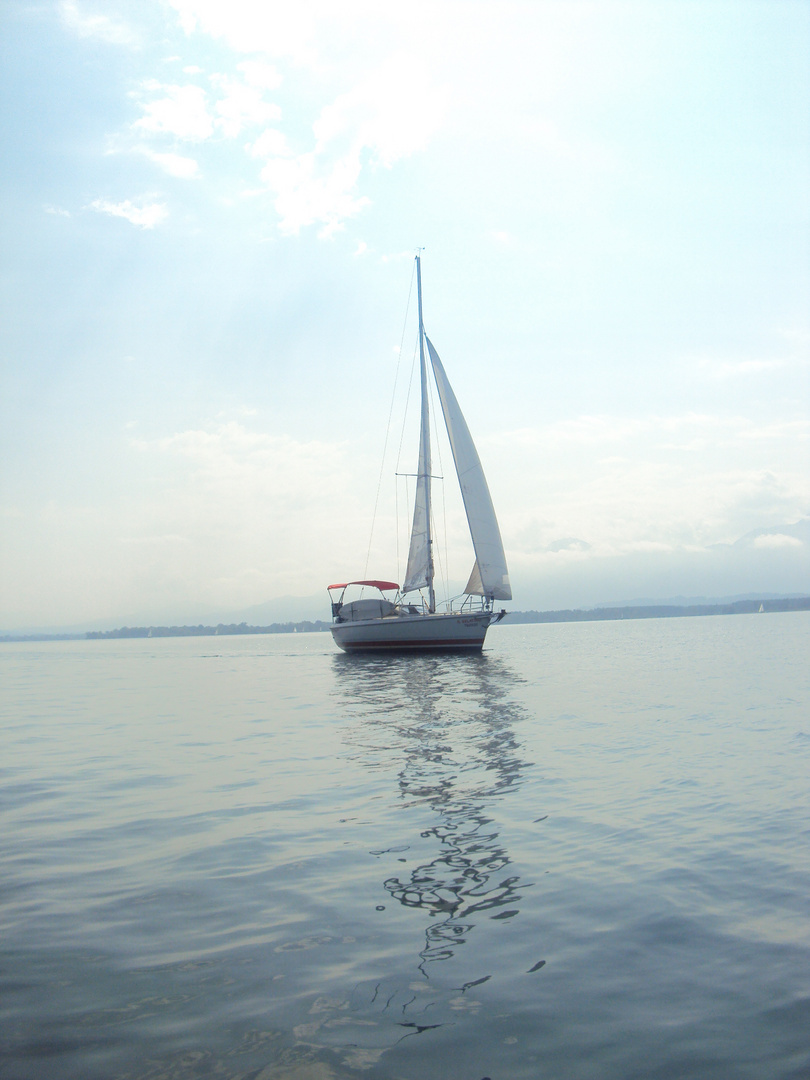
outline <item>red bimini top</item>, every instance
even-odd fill
[[[327,586],[328,590],[340,589],[344,589],[350,585],[370,586],[379,589],[380,591],[399,590],[399,586],[397,583],[380,580],[360,580],[334,584]]]

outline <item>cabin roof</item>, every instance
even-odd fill
[[[373,579],[374,580],[360,580],[334,584],[327,586],[328,590],[339,589],[343,589],[350,585],[370,586],[379,589],[380,591],[399,590],[399,585],[393,582]]]

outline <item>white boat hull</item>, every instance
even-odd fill
[[[345,651],[404,651],[423,650],[428,651],[445,650],[472,651],[481,649],[489,626],[494,617],[488,612],[424,615],[403,615],[332,624],[331,629],[335,643]]]

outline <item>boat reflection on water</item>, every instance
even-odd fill
[[[489,655],[355,655],[348,653],[333,657],[334,689],[346,760],[373,774],[362,784],[355,834],[385,869],[377,896],[398,901],[397,918],[381,914],[344,962],[359,978],[352,986],[319,993],[309,1005],[306,1021],[293,1028],[298,1043],[351,1069],[383,1068],[380,1059],[389,1054],[390,1075],[417,1074],[428,1080],[455,1074],[461,1045],[471,1048],[490,1043],[484,986],[491,979],[513,979],[516,954],[525,973],[525,941],[501,934],[519,912],[522,890],[529,886],[515,871],[502,834],[500,803],[517,792],[530,769],[514,731],[527,715],[511,694],[516,678],[503,660]],[[360,911],[375,903],[373,878],[355,904]],[[389,904],[376,904],[377,913],[396,910]],[[505,1024],[502,1003],[495,1024]],[[415,948],[410,926],[419,924]],[[415,918],[402,920],[403,908]]]
[[[514,728],[526,715],[509,693],[515,678],[503,660],[480,654],[473,656],[334,657],[338,692],[354,718],[346,734],[348,756],[372,769],[396,768],[400,809],[412,820],[425,826],[407,847],[416,849],[418,864],[408,874],[386,877],[383,887],[403,906],[424,911],[429,917],[418,967],[429,978],[428,965],[453,957],[482,917],[506,919],[518,914],[522,885],[518,875],[510,872],[511,859],[493,816],[494,804],[519,790],[523,771],[531,764],[523,759]]]

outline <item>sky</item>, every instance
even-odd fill
[[[413,255],[422,247],[425,322],[475,437],[501,525],[517,610],[561,608],[649,598],[810,592],[810,3],[796,0],[693,0],[380,3],[254,0],[6,0],[0,11],[2,282],[0,322],[0,630],[195,621],[258,609],[284,618],[328,616],[326,584],[359,576],[403,578],[409,490],[418,447],[395,414],[412,373]],[[465,581],[473,558],[449,474],[440,461],[442,565],[450,591]]]

